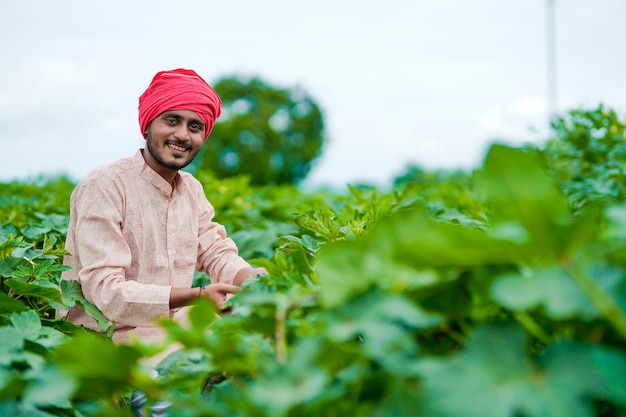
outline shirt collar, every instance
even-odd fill
[[[175,189],[162,177],[149,166],[146,163],[143,157],[144,148],[140,148],[133,157],[133,161],[139,169],[141,176],[167,196],[172,196],[173,192],[178,193],[184,193],[186,186],[184,183],[183,177],[178,173],[175,178],[176,185]]]

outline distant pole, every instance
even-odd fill
[[[547,0],[547,17],[546,21],[547,37],[547,65],[548,75],[547,79],[548,99],[548,110],[551,117],[555,116],[558,110],[557,87],[556,53],[555,24],[555,0]]]

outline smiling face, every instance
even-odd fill
[[[148,152],[144,152],[144,158],[147,164],[156,172],[171,183],[178,171],[191,163],[200,150],[205,138],[206,126],[196,112],[185,110],[172,110],[163,112],[149,124],[146,133],[146,147]]]

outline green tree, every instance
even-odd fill
[[[212,171],[218,178],[247,175],[252,185],[282,184],[295,184],[306,177],[310,170],[312,161],[320,155],[324,139],[324,123],[320,108],[310,96],[300,88],[283,89],[269,85],[257,77],[247,79],[234,76],[220,79],[213,85],[223,101],[223,114],[218,120],[198,159],[195,169]]]

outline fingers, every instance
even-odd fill
[[[236,293],[242,290],[237,286],[232,285],[223,283],[214,283],[216,284],[211,284],[206,287],[205,292],[206,296],[220,309],[222,308],[224,303],[235,293]]]
[[[237,286],[223,283],[217,283],[215,284],[211,284],[211,286],[214,286],[215,290],[219,291],[221,293],[233,293],[233,294],[241,291],[241,288]]]

